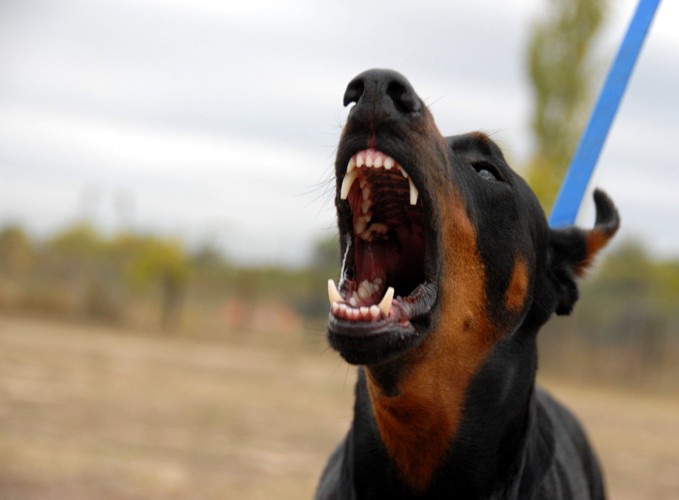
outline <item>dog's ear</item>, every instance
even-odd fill
[[[576,278],[581,277],[592,262],[596,254],[605,246],[618,230],[620,222],[619,214],[612,201],[603,191],[597,189],[594,193],[594,199],[596,207],[596,220],[594,228],[590,230],[584,230],[573,227],[565,229],[550,229],[550,253],[549,262],[551,273],[555,283],[558,299],[555,311],[558,315],[566,315],[571,312],[579,295]]]

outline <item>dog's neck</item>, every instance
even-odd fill
[[[355,415],[354,439],[362,440],[354,448],[356,486],[372,488],[381,481],[382,491],[409,489],[414,494],[440,490],[483,496],[490,494],[485,489],[521,476],[515,473],[521,466],[522,457],[528,450],[536,360],[535,337],[528,334],[525,342],[500,340],[485,359],[479,361],[477,368],[469,379],[470,368],[465,362],[447,357],[441,366],[434,366],[419,359],[360,370],[357,394],[373,411]],[[429,349],[434,352],[441,347],[433,338],[422,345],[416,356],[426,356]],[[366,463],[366,453],[371,457],[372,463]],[[374,444],[368,447],[366,452],[366,441]],[[374,449],[381,449],[377,456]]]

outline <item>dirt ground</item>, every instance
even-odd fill
[[[325,347],[322,332],[293,335],[225,335],[223,339],[202,340],[145,334],[120,330],[0,317],[0,498],[21,499],[213,499],[310,499],[318,476],[331,449],[348,428],[351,412],[354,372]],[[546,379],[545,384],[583,419],[605,468],[611,499],[679,499],[679,396],[571,385],[561,380]]]

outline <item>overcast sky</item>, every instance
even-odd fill
[[[342,105],[343,89],[353,76],[370,67],[391,67],[405,74],[430,106],[442,132],[447,135],[479,129],[490,132],[516,166],[528,158],[533,146],[528,125],[532,101],[523,60],[532,22],[539,18],[548,0],[451,2],[421,0],[413,2],[247,0],[242,2],[215,0],[3,0],[0,4],[0,224],[19,223],[43,236],[85,217],[109,231],[131,228],[178,236],[193,244],[214,243],[242,262],[304,263],[313,241],[334,232],[334,209],[328,189],[335,149],[346,112]],[[679,2],[669,0],[660,7],[592,183],[607,190],[619,206],[623,219],[623,236],[642,238],[651,249],[665,256],[679,256]],[[601,64],[598,88],[637,2],[616,0],[597,54]],[[581,223],[591,225],[591,209],[584,208]]]

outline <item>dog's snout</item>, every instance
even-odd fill
[[[344,106],[355,103],[354,112],[370,112],[382,114],[392,118],[397,118],[402,115],[416,112],[421,110],[422,105],[417,95],[407,79],[400,74],[391,70],[373,69],[361,73],[348,84],[344,97]]]

